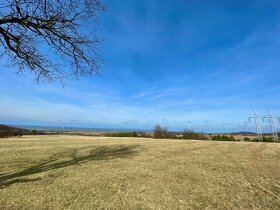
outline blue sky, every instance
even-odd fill
[[[100,47],[100,53],[106,60],[101,77],[83,78],[79,81],[70,81],[63,87],[59,84],[35,83],[29,73],[19,77],[15,75],[16,69],[0,66],[0,123],[17,124],[110,128],[151,129],[157,122],[173,130],[187,128],[209,132],[218,131],[222,132],[227,131],[252,130],[252,125],[245,123],[255,109],[264,114],[269,107],[274,114],[280,114],[280,1],[208,0],[201,1],[165,0],[106,0],[108,10],[100,16],[99,35],[105,40]]]

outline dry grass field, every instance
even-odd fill
[[[280,209],[280,144],[268,143],[196,141],[188,140],[164,140],[146,139],[67,136],[24,136],[20,138],[8,138],[0,139],[0,209],[87,209],[261,209]]]

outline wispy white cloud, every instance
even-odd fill
[[[139,93],[135,95],[132,95],[131,98],[137,98],[141,99],[142,98],[146,98],[150,100],[155,100],[171,96],[174,96],[186,93],[189,90],[186,88],[168,88],[170,89],[156,90],[152,90],[144,92]]]

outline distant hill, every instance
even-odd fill
[[[15,127],[4,125],[0,125],[0,137],[4,137],[19,136],[27,134],[31,133],[30,132],[30,130],[21,128]]]
[[[255,132],[242,131],[240,132],[236,132],[230,134],[239,135],[256,135],[256,133]]]

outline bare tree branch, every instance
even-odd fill
[[[102,60],[97,52],[97,46],[101,41],[96,34],[96,28],[98,23],[97,14],[105,10],[104,5],[98,0],[5,0],[5,3],[0,3],[0,49],[2,49],[1,57],[8,56],[9,63],[19,67],[19,72],[25,70],[29,70],[35,74],[36,81],[44,80],[48,81],[59,80],[63,81],[66,78],[73,77],[78,78],[81,76],[89,76],[99,73]],[[91,27],[93,33],[87,33],[83,34],[82,31],[88,32]],[[87,26],[87,30],[82,29],[82,23]]]

